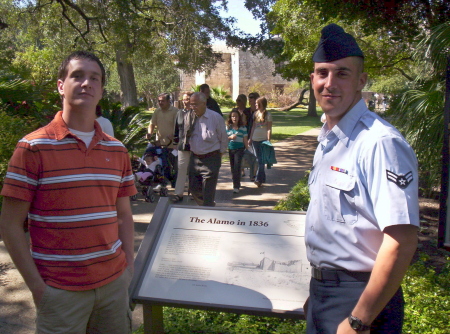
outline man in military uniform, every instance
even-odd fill
[[[309,181],[311,199],[306,218],[306,242],[308,259],[312,266],[312,276],[310,284],[310,296],[307,309],[307,333],[390,333],[402,333],[404,303],[400,284],[417,246],[417,229],[419,225],[417,160],[413,151],[401,134],[391,125],[369,110],[362,99],[362,92],[367,80],[367,75],[364,71],[364,56],[355,39],[334,23],[323,28],[321,40],[313,56],[314,72],[310,75],[315,96],[327,118],[318,138],[319,144],[316,151]]]

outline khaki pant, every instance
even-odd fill
[[[71,291],[63,290],[47,286],[42,300],[37,308],[36,331],[37,334],[45,334],[49,333],[54,334],[60,333],[69,334],[99,333],[110,334],[126,334],[131,332],[131,311],[129,307],[128,288],[131,281],[131,274],[129,270],[125,270],[121,276],[112,282],[106,285],[96,289],[85,291]]]

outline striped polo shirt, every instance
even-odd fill
[[[46,284],[60,289],[76,291],[89,290],[105,285],[120,276],[127,266],[125,257],[118,234],[118,223],[115,203],[117,198],[134,195],[136,191],[128,152],[121,142],[103,133],[99,124],[95,122],[95,134],[88,148],[81,140],[71,133],[62,118],[61,110],[50,124],[26,136],[20,140],[10,161],[1,195],[31,202],[28,219],[31,242],[31,253],[39,271]]]
[[[232,140],[230,140],[228,144],[228,148],[232,150],[237,149],[244,148],[244,137],[247,137],[247,128],[244,126],[236,130],[230,126],[227,130],[227,135],[230,136],[236,134],[236,138]]]

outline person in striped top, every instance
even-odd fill
[[[55,116],[52,122],[21,139],[9,163],[1,194],[4,198],[0,221],[1,233],[11,257],[31,291],[37,310],[36,333],[127,333],[131,331],[127,291],[133,272],[134,236],[134,224],[129,199],[136,191],[128,152],[121,142],[103,133],[96,119],[96,107],[102,96],[105,79],[105,73],[102,63],[94,54],[78,50],[63,61],[58,74],[57,88],[62,98],[63,108]],[[28,217],[31,251],[23,229],[23,222]]]
[[[227,122],[227,133],[229,141],[228,146],[230,162],[231,172],[232,170],[233,188],[233,193],[238,193],[241,185],[241,168],[244,150],[248,148],[248,138],[247,129],[244,124],[243,119],[241,113],[237,110],[232,110],[229,115]]]

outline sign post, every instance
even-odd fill
[[[443,161],[441,179],[441,186],[440,207],[439,218],[438,241],[438,247],[444,248],[450,251],[450,199],[449,195],[450,183],[449,173],[450,157],[449,151],[450,143],[449,129],[450,125],[450,55],[447,59],[446,84],[445,102],[444,109],[444,139],[442,155]]]

